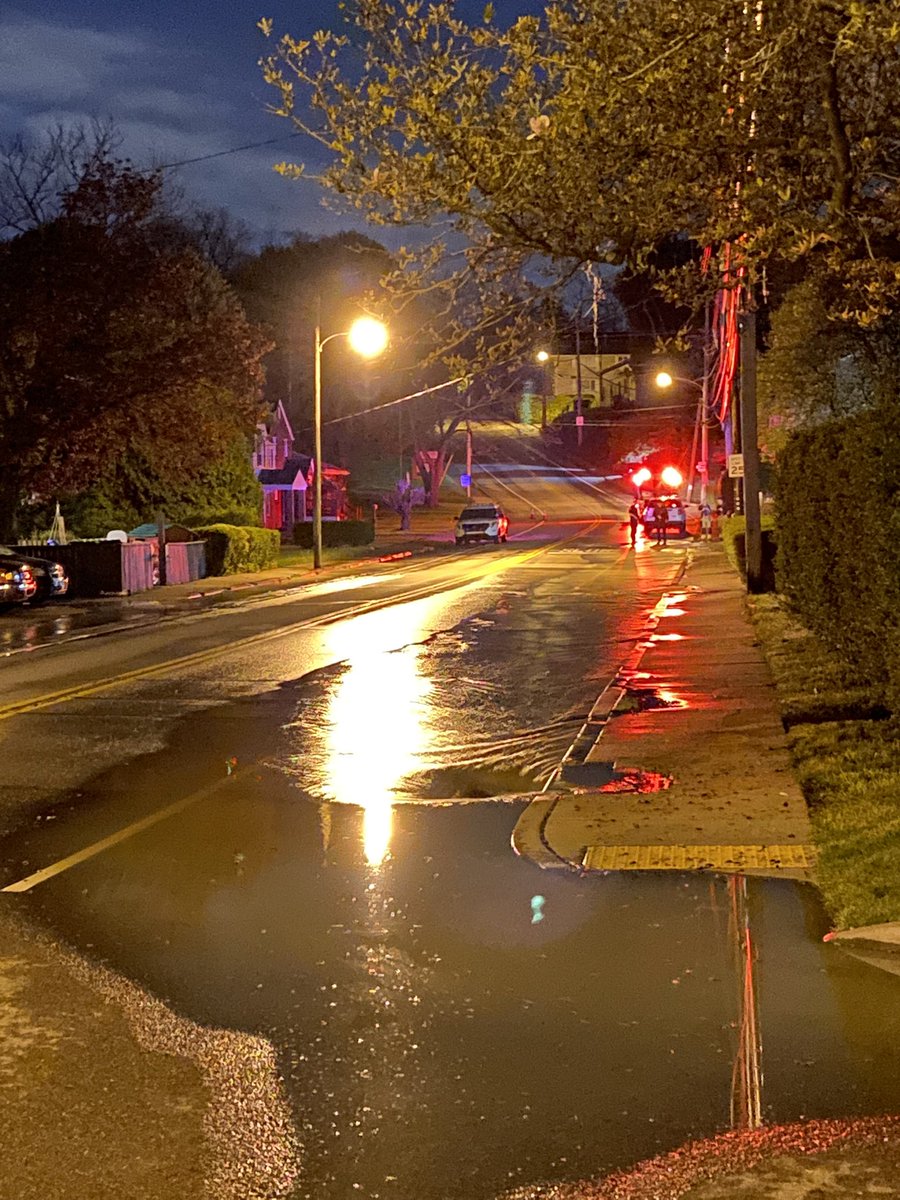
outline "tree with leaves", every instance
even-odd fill
[[[104,476],[110,463],[120,457],[163,466],[170,484],[184,486],[213,459],[226,454],[238,434],[250,435],[260,412],[261,358],[268,346],[258,330],[248,322],[236,298],[217,271],[179,241],[173,246],[161,216],[161,178],[112,161],[93,162],[73,187],[62,195],[60,213],[0,245],[0,537],[14,537],[25,504],[63,494],[83,492]]]
[[[481,313],[460,308],[442,338],[445,354],[472,328],[486,332],[547,288],[560,287],[585,265],[608,262],[643,271],[671,235],[710,251],[701,274],[698,255],[657,275],[669,296],[690,303],[726,282],[758,290],[769,279],[818,271],[831,280],[829,319],[870,326],[894,311],[900,299],[900,197],[897,174],[900,23],[893,0],[769,0],[749,7],[730,0],[563,0],[503,28],[488,3],[481,24],[462,21],[452,0],[357,0],[345,32],[319,32],[309,42],[275,34],[271,20],[260,24],[274,46],[262,65],[278,96],[272,108],[309,136],[326,162],[319,176],[339,199],[378,224],[433,226],[436,240],[402,254],[393,285],[398,294],[436,294],[458,298],[465,281],[476,281]],[[477,349],[500,359],[512,339],[528,338],[528,319],[508,323],[504,344],[485,338]],[[300,174],[305,165],[284,163],[285,174]]]
[[[271,406],[281,400],[293,420],[310,423],[312,418],[315,322],[318,314],[324,336],[346,329],[380,287],[380,280],[394,268],[388,251],[374,240],[352,231],[318,239],[299,234],[287,245],[268,245],[242,262],[231,277],[250,319],[265,327],[273,342],[266,360],[266,397]],[[337,416],[345,412],[331,380],[337,378],[343,386],[359,384],[365,377],[360,364],[338,341],[328,347],[329,365],[337,358],[337,371],[328,371],[323,380],[330,411],[338,401]]]
[[[861,326],[829,319],[828,297],[819,280],[813,277],[790,288],[771,318],[766,350],[759,367],[760,446],[767,457],[776,458],[793,429],[847,417],[879,405],[896,403],[900,373],[900,314]]]

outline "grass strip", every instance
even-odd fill
[[[900,721],[889,713],[883,692],[860,677],[852,664],[843,663],[793,617],[782,597],[768,595],[748,598],[753,623],[775,681],[793,760],[809,809],[818,860],[818,879],[827,908],[837,929],[900,920]]]

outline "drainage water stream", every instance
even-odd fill
[[[76,946],[152,991],[194,1022],[264,1034],[274,1044],[298,1134],[301,1170],[292,1195],[301,1200],[490,1200],[519,1187],[594,1177],[730,1127],[736,1115],[753,1111],[766,1123],[900,1110],[899,981],[821,944],[827,925],[811,886],[751,879],[739,903],[728,879],[699,875],[578,875],[543,871],[512,854],[509,837],[523,803],[477,798],[502,792],[535,791],[583,720],[597,681],[580,679],[578,703],[564,702],[563,667],[578,680],[586,635],[550,618],[518,630],[516,648],[529,643],[528,672],[508,667],[514,614],[535,610],[502,597],[492,618],[386,654],[363,640],[343,662],[275,696],[185,718],[176,742],[145,769],[160,781],[191,745],[213,745],[223,732],[280,729],[277,752],[221,795],[48,882],[29,896],[29,908]],[[747,932],[753,941],[753,979],[740,949]],[[752,1002],[752,1072],[747,1068],[749,998]],[[506,652],[490,643],[506,632]]]

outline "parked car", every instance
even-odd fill
[[[455,533],[456,545],[467,544],[473,541],[489,540],[495,543],[506,542],[509,523],[508,519],[496,504],[482,504],[465,508],[457,519]]]
[[[63,565],[53,560],[20,555],[17,551],[9,547],[0,545],[0,565],[17,564],[27,567],[33,579],[34,589],[27,598],[36,603],[41,603],[47,600],[65,595],[68,590],[69,580]]]
[[[648,535],[653,533],[656,527],[656,507],[664,501],[668,511],[666,528],[675,532],[678,536],[684,538],[687,534],[687,522],[684,504],[677,496],[652,497],[645,503],[642,514],[642,520],[645,530]]]
[[[0,555],[0,608],[6,608],[32,599],[36,592],[37,585],[30,567],[20,559],[15,558],[7,559]]]

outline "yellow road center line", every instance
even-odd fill
[[[234,781],[251,770],[258,769],[258,764],[245,767],[185,797],[74,853],[18,881],[3,887],[0,891],[8,893],[23,893],[77,865],[90,859],[197,803],[212,796],[223,786]]]
[[[221,788],[259,765],[252,764],[189,795],[68,856],[1,889],[5,893],[23,893],[129,839],[212,795]],[[300,627],[325,623],[324,618],[313,618],[284,630],[272,631],[220,649],[205,651],[173,660],[157,667],[141,669],[94,684],[82,689],[74,689],[30,702],[31,707],[43,707],[63,699],[86,694],[138,677],[191,661],[197,661],[249,643],[284,634]],[[508,559],[504,564],[490,567],[483,577],[495,574],[510,564]],[[517,556],[522,562],[543,552],[543,548]],[[13,713],[0,709],[0,719]],[[457,586],[469,586],[474,580]],[[389,602],[381,602],[380,607],[386,606]]]
[[[443,584],[424,585],[401,595],[385,599],[360,602],[355,608],[322,615],[221,645],[83,684],[75,685],[28,699],[0,705],[0,721],[29,712],[37,711],[71,700],[85,698],[123,684],[165,673],[170,670],[202,664],[231,652],[292,635],[304,629],[324,626],[391,606],[470,586],[574,539],[578,534],[544,547],[518,553],[513,560],[508,558],[484,568],[478,577],[449,585]]]

